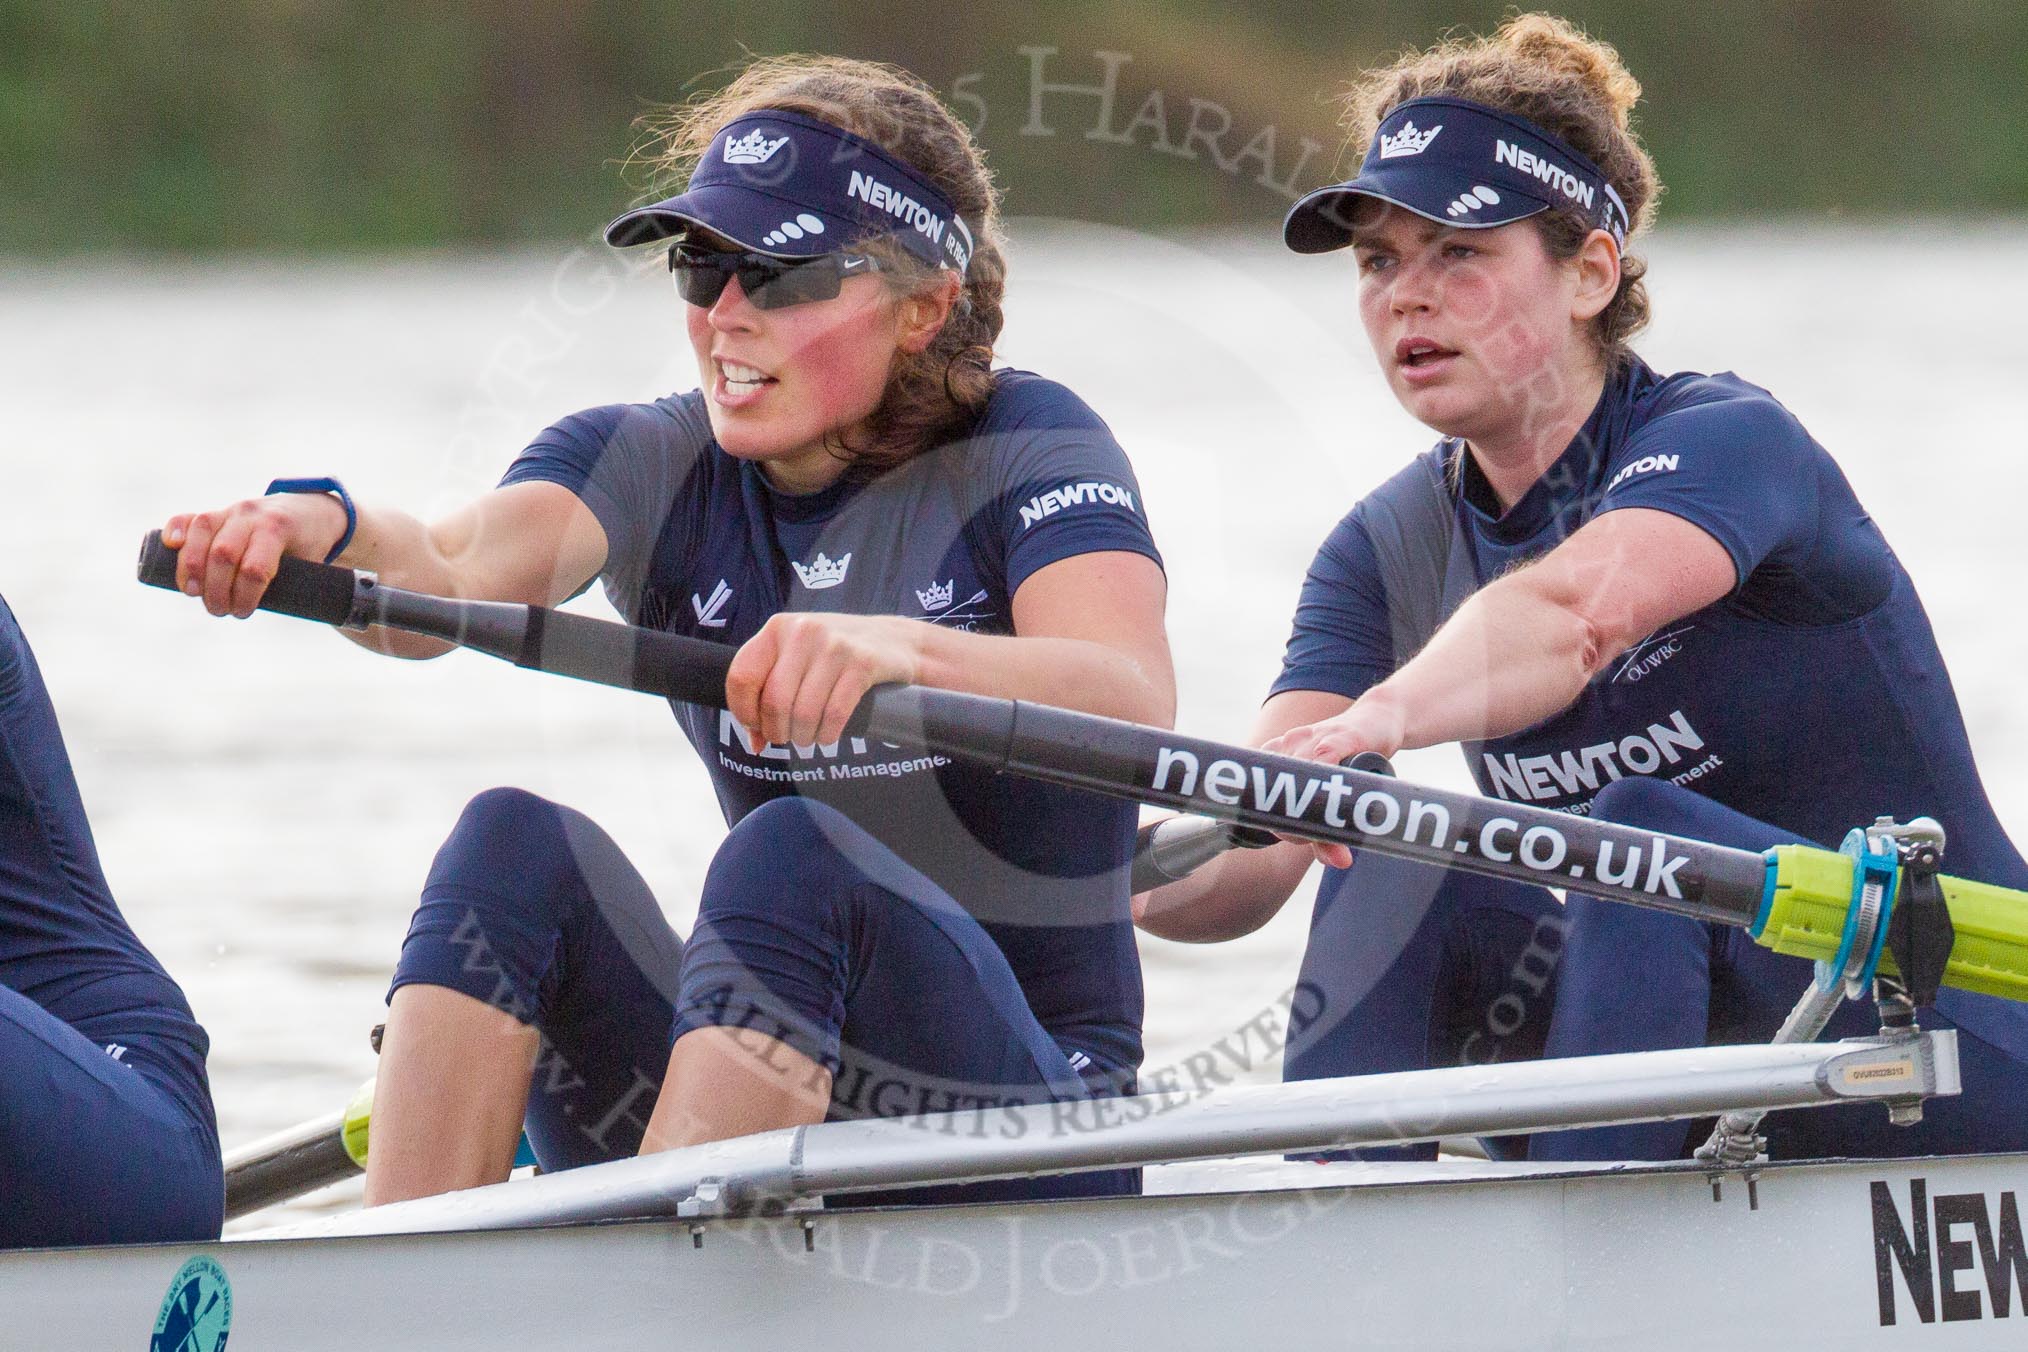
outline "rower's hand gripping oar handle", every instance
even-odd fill
[[[346,625],[353,614],[363,579],[370,590],[372,575],[290,557],[281,558],[277,573],[258,604],[257,608],[334,625]],[[149,585],[175,591],[179,551],[164,545],[160,531],[151,531],[144,539],[137,567],[138,580]]]
[[[373,573],[284,556],[256,608],[342,627],[362,629],[378,624],[478,650],[521,666],[721,708],[734,647],[518,603],[453,600],[382,586]],[[140,582],[175,591],[178,551],[165,546],[158,530],[145,537],[137,567]]]
[[[1215,858],[1232,849],[1260,849],[1277,843],[1281,838],[1272,831],[1212,818],[1184,815],[1165,818],[1139,828],[1131,870],[1131,892],[1136,895],[1184,879]],[[1342,764],[1352,769],[1393,777],[1395,771],[1387,758],[1373,751],[1360,752]]]

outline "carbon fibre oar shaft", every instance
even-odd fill
[[[344,1138],[347,1117],[341,1111],[288,1129],[230,1152],[224,1159],[225,1217],[229,1221],[359,1174],[360,1166],[348,1150]]]

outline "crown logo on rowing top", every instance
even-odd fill
[[[820,551],[815,560],[807,566],[792,560],[792,566],[803,586],[810,590],[822,590],[839,585],[844,579],[852,557],[848,552],[834,561]]]
[[[1410,156],[1422,153],[1433,141],[1442,129],[1442,123],[1419,133],[1411,119],[1405,122],[1394,136],[1381,136],[1380,155],[1382,159]]]
[[[951,604],[954,593],[954,579],[941,584],[932,582],[927,590],[916,589],[916,594],[925,611],[934,611],[944,609]]]
[[[746,136],[727,141],[723,149],[723,158],[726,162],[738,164],[761,164],[771,158],[788,140],[787,135],[770,141],[763,130],[756,128]]]

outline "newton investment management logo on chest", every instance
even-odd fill
[[[808,566],[791,560],[792,566],[802,586],[809,590],[822,590],[837,586],[844,581],[852,556],[849,552],[832,561],[822,550]]]

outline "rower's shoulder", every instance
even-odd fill
[[[614,403],[582,409],[558,419],[539,436],[533,445],[597,456],[619,447],[641,450],[681,450],[694,454],[712,444],[712,435],[701,391],[694,390],[643,403]]]
[[[976,429],[980,434],[1021,430],[1068,430],[1101,432],[1111,436],[1106,423],[1084,399],[1062,383],[1028,370],[1006,367],[994,371],[994,389]]]
[[[1711,373],[1684,371],[1663,375],[1651,374],[1634,401],[1634,438],[1645,442],[1671,434],[1712,435],[1750,437],[1755,444],[1765,446],[1771,439],[1792,442],[1798,449],[1814,444],[1799,419],[1768,390],[1730,371]]]
[[[700,453],[715,444],[702,390],[693,390],[667,395],[648,404],[628,406],[649,426],[657,430],[663,439],[694,453]]]
[[[725,477],[712,469],[715,444],[701,394],[694,391],[648,402],[607,404],[578,410],[549,424],[521,451],[500,481],[502,487],[526,481],[548,481],[566,488],[592,507],[611,539],[637,517],[658,520],[683,494],[699,495],[713,479]]]
[[[1355,579],[1379,577],[1396,559],[1428,555],[1446,548],[1457,504],[1448,465],[1458,443],[1447,439],[1407,463],[1397,472],[1359,498],[1333,527],[1316,549],[1309,572],[1312,583],[1343,585]]]
[[[959,482],[978,507],[1013,495],[1028,496],[1043,487],[1090,477],[1137,489],[1130,460],[1107,424],[1087,402],[1061,383],[1022,369],[998,368],[991,397],[968,431],[921,458],[920,472]]]
[[[1369,536],[1378,531],[1392,534],[1407,530],[1411,532],[1427,525],[1432,518],[1447,519],[1455,509],[1456,498],[1450,462],[1460,449],[1456,441],[1447,439],[1419,455],[1359,499],[1341,521],[1340,530],[1356,530]]]

